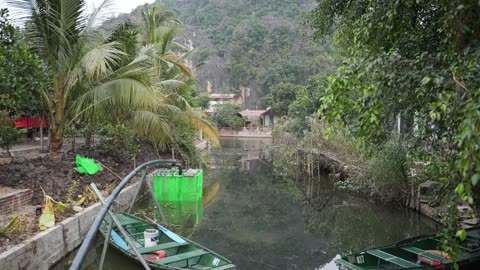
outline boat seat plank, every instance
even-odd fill
[[[401,246],[403,247],[399,247],[404,250],[415,254],[432,260],[441,262],[442,263],[449,263],[452,261],[447,259],[446,259],[441,256],[427,252],[428,251],[412,246]]]
[[[480,230],[476,229],[477,230],[473,230],[467,231],[467,236],[470,237],[474,238],[478,240],[480,240]]]
[[[480,243],[480,239],[469,235],[467,235],[466,240],[468,240],[476,243]]]
[[[132,224],[136,224],[140,223],[144,224],[143,222],[138,220],[139,219],[132,218],[126,215],[122,214],[121,214],[116,215],[116,216],[120,223],[124,226]],[[110,220],[110,216],[106,216],[105,219],[105,220],[109,222]]]
[[[138,233],[132,233],[128,235],[133,236],[137,236],[142,235],[143,237],[144,233],[145,232],[140,232]]]
[[[345,266],[353,270],[364,270],[364,268],[360,267],[349,262],[343,259],[337,259],[335,262]]]
[[[201,270],[208,270],[212,268],[213,267],[207,266],[197,264],[195,265],[188,266],[192,269]]]
[[[220,266],[212,268],[209,268],[209,270],[222,270],[234,268],[236,266],[233,264],[228,264],[226,265]]]
[[[405,268],[419,267],[418,266],[418,265],[414,263],[409,261],[393,255],[378,249],[374,250],[368,250],[367,253],[372,255],[381,259]]]
[[[169,243],[165,243],[149,247],[136,248],[142,254],[149,253],[154,251],[172,248],[179,247],[189,244],[187,243],[181,243],[181,244],[174,242],[167,242]]]
[[[196,250],[188,252],[182,253],[164,258],[156,260],[153,262],[160,264],[167,264],[180,261],[183,260],[195,257],[198,257],[209,253],[208,251],[202,250],[198,249],[200,250]]]
[[[144,223],[134,219],[124,220],[120,218],[119,219],[117,215],[117,218],[124,228],[125,227],[129,226],[131,227],[147,225]],[[105,219],[109,224],[110,220],[110,217],[105,217]],[[116,227],[116,224],[113,225]]]

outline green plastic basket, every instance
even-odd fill
[[[155,195],[163,210],[170,224],[183,225],[189,219],[196,224],[199,223],[203,215],[203,204],[202,200],[203,192],[203,170],[196,170],[182,171],[181,176],[176,169],[166,169],[156,171],[153,176],[153,186]],[[184,174],[188,172],[190,176]]]
[[[177,170],[158,170],[153,176],[153,180],[154,192],[157,200],[162,201],[174,202],[177,201],[195,201],[202,198],[203,178],[203,170],[199,170],[192,176],[184,176],[187,171],[183,171],[182,175],[179,175]]]

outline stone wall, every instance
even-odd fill
[[[0,254],[0,270],[47,270],[69,253],[79,247],[82,242],[101,207],[100,203],[96,203],[73,216],[65,220],[53,227],[36,235],[22,243]],[[119,196],[118,201],[122,204],[126,204],[132,200],[139,183],[127,187]]]
[[[243,129],[237,130],[222,128],[219,132],[221,137],[241,137],[260,138],[271,138],[272,136],[272,129],[268,128],[246,128],[244,127]]]
[[[33,191],[29,189],[25,189],[21,190],[17,190],[0,197],[0,215],[7,215],[22,207],[30,204],[32,199]]]

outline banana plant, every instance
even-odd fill
[[[0,226],[0,235],[12,240],[12,239],[10,236],[12,233],[18,230],[20,226],[19,217],[17,214],[5,227]]]

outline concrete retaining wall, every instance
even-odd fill
[[[101,207],[100,203],[96,203],[72,217],[66,219],[57,225],[32,237],[23,243],[12,248],[0,254],[0,270],[47,270],[56,263],[79,246],[82,242]],[[120,204],[126,204],[132,200],[139,183],[128,187],[119,195],[118,200]]]
[[[220,136],[223,137],[239,137],[260,138],[271,138],[272,136],[272,130],[269,128],[263,128],[251,129],[243,128],[239,130],[226,129],[224,128],[219,131]]]

